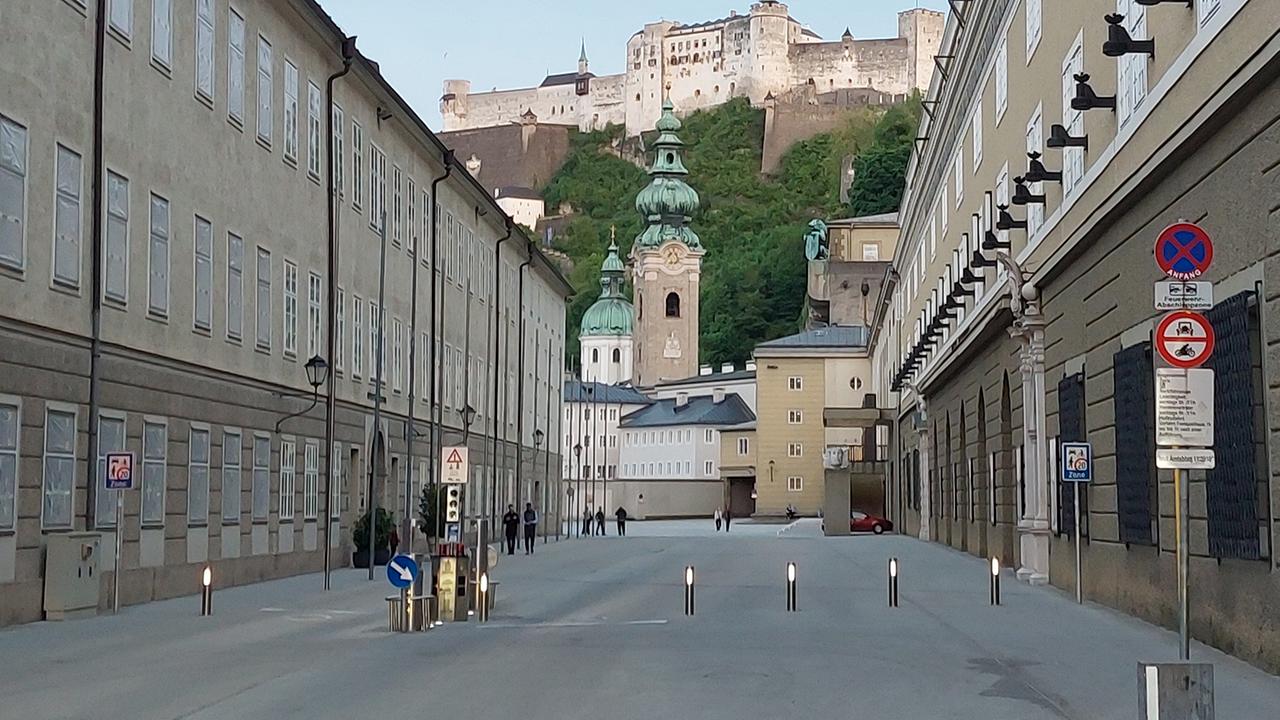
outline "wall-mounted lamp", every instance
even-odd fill
[[[1103,54],[1108,57],[1121,57],[1128,54],[1146,54],[1153,59],[1155,55],[1155,46],[1154,39],[1134,40],[1123,25],[1124,15],[1118,14],[1109,14],[1103,17],[1108,25],[1108,40],[1103,43],[1102,50]]]
[[[1039,152],[1032,151],[1027,153],[1028,161],[1028,169],[1024,176],[1028,182],[1041,182],[1048,181],[1061,183],[1063,175],[1061,171],[1048,171],[1040,160],[1042,156]]]
[[[1062,124],[1053,124],[1050,129],[1050,133],[1049,137],[1045,142],[1046,147],[1054,149],[1059,149],[1069,147],[1078,147],[1088,150],[1088,136],[1074,136],[1070,135],[1068,130]]]
[[[1076,83],[1076,95],[1072,99],[1070,105],[1073,110],[1085,111],[1097,108],[1103,108],[1110,109],[1114,112],[1116,108],[1116,96],[1099,96],[1088,83],[1091,75],[1082,72],[1072,75]]]
[[[1027,185],[1027,179],[1023,176],[1014,177],[1015,189],[1012,201],[1014,205],[1024,206],[1030,204],[1035,204],[1044,205],[1046,201],[1046,195],[1032,193]]]
[[[1177,3],[1184,4],[1187,9],[1193,9],[1193,0],[1135,0],[1136,4],[1149,7],[1167,3]]]
[[[1027,220],[1015,220],[1008,212],[1008,205],[998,205],[998,218],[995,226],[997,230],[1005,231],[1015,229],[1027,229]]]

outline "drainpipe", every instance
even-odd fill
[[[438,261],[439,198],[438,193],[439,184],[449,178],[456,161],[453,151],[447,148],[441,158],[445,173],[431,183],[430,231],[431,237],[430,262],[431,268],[431,308],[430,315],[432,336],[428,354],[428,362],[431,381],[428,395],[431,423],[428,453],[428,471],[431,485],[435,493],[436,463],[440,451],[442,411],[437,394],[437,388],[441,380],[437,349],[442,346],[444,331],[443,315],[444,293],[438,281],[443,272]]]
[[[506,232],[495,244],[494,287],[494,295],[492,299],[494,321],[490,345],[490,352],[494,367],[492,375],[492,397],[490,418],[493,423],[491,466],[491,480],[488,502],[491,527],[494,520],[494,502],[497,496],[498,475],[500,464],[498,457],[501,426],[498,416],[499,398],[499,377],[502,366],[502,349],[499,345],[499,334],[503,324],[501,298],[501,246],[512,237],[513,223],[509,216],[504,215]]]
[[[524,491],[523,478],[523,464],[520,456],[524,438],[524,416],[523,412],[524,384],[525,373],[521,370],[518,374],[517,385],[517,438],[516,487]],[[519,316],[518,329],[518,340],[517,344],[519,356],[523,357],[525,334],[524,295],[524,285],[525,271],[533,259],[534,247],[532,241],[528,241],[526,249],[528,257],[520,264],[518,272],[518,298],[517,303]],[[537,449],[535,448],[534,462],[536,467],[536,457]],[[536,351],[535,347],[535,372],[537,364]],[[539,507],[537,512],[542,513],[543,509]],[[551,441],[549,435],[546,440]]]
[[[336,81],[349,73],[356,54],[356,37],[344,37],[341,48],[343,63],[342,69],[328,77],[326,89],[327,105],[327,157],[328,161],[327,196],[328,261],[327,274],[327,360],[332,365],[336,364],[337,339],[336,334],[336,283],[339,255],[338,230],[336,219],[338,201],[333,170],[335,166],[333,115],[334,106],[333,92]],[[331,457],[335,432],[336,385],[332,369],[328,378],[325,408],[325,456],[330,458],[323,471],[327,489],[324,497],[323,590],[330,590],[332,511],[332,496],[336,488],[332,471],[335,459]]]
[[[92,264],[91,281],[91,332],[88,443],[86,459],[86,529],[96,528],[97,463],[98,429],[96,419],[98,412],[100,385],[102,286],[103,220],[105,213],[105,200],[102,186],[105,172],[103,151],[106,19],[106,0],[98,0],[96,5],[93,107],[92,205],[94,209],[91,227]],[[74,506],[72,510],[74,523]]]

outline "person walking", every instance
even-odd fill
[[[515,511],[513,505],[509,504],[506,512],[503,516],[502,520],[506,543],[507,555],[514,555],[514,551],[516,543],[519,521],[519,517]]]
[[[732,513],[731,509],[726,509],[724,516],[724,522],[726,534],[729,531],[732,518]]]
[[[615,513],[617,524],[617,530],[620,537],[625,535],[625,527],[628,515],[624,507],[619,506]]]
[[[397,531],[393,525],[388,538],[392,556],[396,555],[400,540]]]
[[[595,518],[597,529],[597,533],[601,536],[606,536],[605,520],[605,516],[603,512],[603,508],[599,506]]]
[[[593,516],[588,507],[584,512],[584,515],[582,521],[582,535],[588,536],[592,536],[592,530]]]
[[[714,517],[715,527],[717,532],[721,531],[722,521],[722,512],[720,508],[715,509]]]
[[[534,550],[534,542],[538,520],[538,515],[531,503],[527,502],[523,514],[525,554],[532,554]]]

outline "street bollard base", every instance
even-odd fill
[[[1150,663],[1139,662],[1137,666],[1138,680],[1138,720],[1215,720],[1213,666],[1209,663],[1178,662]]]

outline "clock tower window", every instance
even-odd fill
[[[666,296],[665,305],[665,313],[666,317],[676,318],[680,318],[680,296],[675,292],[671,292]]]

